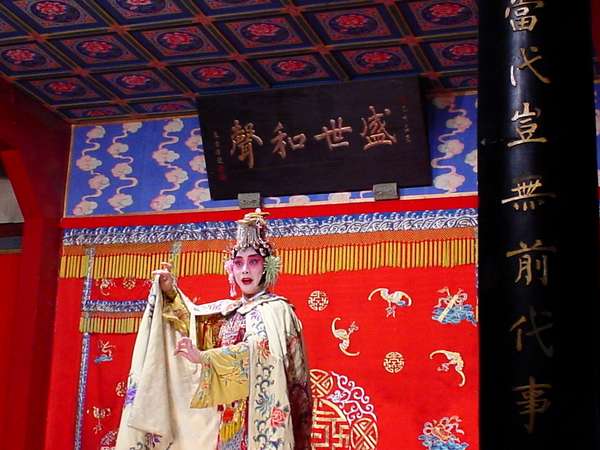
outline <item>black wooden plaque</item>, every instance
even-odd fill
[[[236,198],[238,193],[259,192],[263,197],[285,195],[367,190],[375,184],[396,182],[400,188],[431,185],[431,171],[426,129],[421,101],[419,80],[415,78],[400,79],[353,82],[249,93],[199,97],[198,104],[211,196],[215,200]]]

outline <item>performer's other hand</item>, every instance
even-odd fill
[[[193,363],[201,363],[201,351],[197,349],[194,345],[192,341],[189,337],[184,337],[179,340],[176,345],[175,352],[175,356],[180,355],[187,359]]]
[[[161,289],[163,293],[170,294],[175,293],[175,280],[173,275],[171,271],[172,267],[172,264],[165,262],[161,262],[161,268],[152,272],[153,277],[159,275],[159,284]]]

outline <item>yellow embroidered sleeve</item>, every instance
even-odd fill
[[[238,344],[213,349],[202,352],[201,362],[202,366],[202,373],[200,383],[191,403],[192,408],[202,408],[231,403],[235,401],[247,398],[249,394],[249,352],[248,345],[243,342]]]
[[[189,336],[189,330],[190,314],[178,293],[173,297],[165,296],[163,307],[163,312],[162,314],[164,319],[172,323],[176,330],[185,336]]]

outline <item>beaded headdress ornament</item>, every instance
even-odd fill
[[[270,213],[262,212],[258,207],[254,212],[248,213],[241,219],[237,221],[236,243],[229,252],[229,256],[225,263],[225,269],[227,273],[230,286],[230,294],[232,297],[236,295],[235,286],[235,282],[233,274],[233,259],[238,252],[248,248],[252,248],[259,254],[264,257],[264,286],[267,288],[274,285],[276,281],[281,268],[280,258],[276,254],[276,250],[272,244],[267,238],[268,227],[265,218]]]

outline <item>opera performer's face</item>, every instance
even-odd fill
[[[260,283],[264,272],[264,258],[260,255],[252,248],[248,248],[238,252],[233,261],[233,273],[236,284],[239,286],[242,292],[246,297],[251,296],[260,291],[261,287]]]

